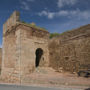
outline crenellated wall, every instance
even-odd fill
[[[3,34],[5,34],[5,32],[6,32],[16,25],[20,20],[20,13],[16,11],[13,12],[13,13],[7,20],[3,25]]]

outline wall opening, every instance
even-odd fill
[[[41,58],[43,54],[43,50],[40,48],[39,47],[36,51],[36,59],[35,64],[37,68],[40,64]]]

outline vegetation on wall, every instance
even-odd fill
[[[69,36],[73,35],[72,31],[73,33],[73,30],[68,30],[66,31],[65,31],[61,33],[50,33],[50,38],[61,36]]]
[[[61,35],[70,34],[72,33],[69,33],[73,31],[68,30],[62,33],[50,33],[50,38],[57,37]]]
[[[31,27],[42,30],[47,31],[45,28],[37,26],[35,23],[28,23],[24,21],[20,22],[24,24],[25,24]]]
[[[59,33],[51,33],[50,36],[50,38],[57,37],[61,34]]]

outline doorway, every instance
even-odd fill
[[[40,48],[39,47],[36,51],[36,59],[35,64],[37,68],[40,64],[41,58],[43,54],[43,50]]]

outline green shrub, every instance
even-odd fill
[[[50,36],[50,38],[56,37],[60,35],[60,33],[51,33]]]
[[[22,23],[34,28],[42,30],[45,30],[46,32],[46,29],[42,27],[36,26],[36,24],[34,23],[27,23],[24,21],[22,21]]]

